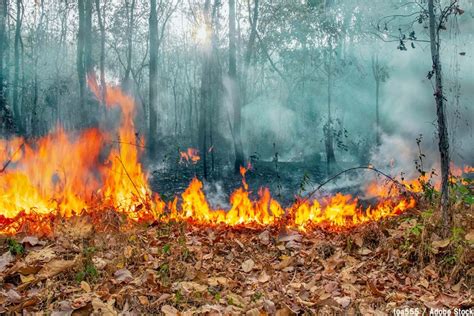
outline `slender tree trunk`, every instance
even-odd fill
[[[22,127],[23,125],[21,119],[20,107],[19,100],[19,86],[20,64],[20,53],[21,31],[23,15],[23,5],[21,0],[16,0],[16,24],[15,29],[14,52],[14,68],[13,91],[13,109],[15,120],[15,124],[21,136],[24,132]]]
[[[100,0],[95,0],[97,14],[101,40],[100,41],[100,58],[99,62],[100,72],[101,96],[102,103],[105,103],[106,88],[105,77],[105,22],[105,8],[104,11],[104,16],[101,12],[100,5]]]
[[[442,218],[442,233],[445,237],[449,236],[451,224],[451,216],[449,208],[449,183],[450,163],[449,142],[447,124],[443,87],[442,70],[440,58],[440,45],[439,30],[440,30],[435,13],[434,4],[434,0],[428,0],[429,27],[430,35],[431,53],[434,73],[435,75],[435,96],[437,119],[438,126],[439,148],[441,164],[441,175],[442,179],[441,186],[441,209],[440,207]]]
[[[157,88],[158,84],[158,32],[157,5],[156,0],[150,0],[149,34],[150,48],[149,73],[149,100],[150,106],[149,110],[150,122],[150,127],[148,133],[148,144],[152,157],[154,157],[156,150],[156,141],[158,125],[158,118],[157,114],[158,102],[158,92]]]
[[[325,127],[325,138],[326,156],[327,170],[328,176],[331,172],[332,167],[336,162],[334,150],[333,129],[332,112],[331,105],[332,91],[332,48],[331,48],[328,65],[327,74],[327,102],[328,120]]]
[[[376,86],[375,97],[375,102],[376,122],[375,126],[376,132],[376,146],[380,146],[381,142],[380,141],[380,131],[379,110],[379,93],[381,77],[381,68],[379,62],[378,55],[374,56],[372,56],[372,68],[373,74],[375,81]]]
[[[85,0],[78,0],[78,5],[79,23],[77,45],[77,58],[76,63],[78,76],[79,88],[79,102],[82,119],[82,124],[86,123],[88,115],[85,106],[85,100],[86,70],[84,64],[84,53],[85,31],[85,11],[84,13],[85,5]]]
[[[255,43],[257,35],[257,27],[259,11],[259,0],[254,0],[253,14],[251,16],[250,7],[250,2],[248,2],[249,6],[249,19],[251,27],[250,36],[249,34],[249,39],[245,53],[242,77],[242,104],[245,105],[248,103],[248,90],[247,92],[248,86],[248,73],[250,65],[251,58],[253,54],[254,50]]]
[[[13,116],[9,107],[7,103],[7,95],[5,87],[8,76],[4,69],[5,64],[4,61],[5,55],[8,55],[8,50],[7,52],[8,44],[7,30],[6,22],[8,14],[8,0],[0,0],[0,134],[10,134],[14,132],[14,125]]]
[[[244,165],[244,158],[241,134],[241,104],[236,68],[236,41],[235,8],[235,0],[229,0],[229,75],[231,83],[230,92],[230,97],[234,111],[233,130],[234,130],[233,135],[235,154],[234,171],[238,174],[240,167]]]
[[[133,34],[134,16],[135,4],[135,0],[132,0],[130,6],[127,1],[128,20],[127,33],[127,60],[124,81],[124,85],[126,90],[131,90],[131,79],[130,79],[132,67],[133,42]]]
[[[204,178],[208,179],[208,173],[207,150],[208,146],[207,142],[208,124],[208,111],[211,100],[211,93],[210,89],[211,79],[211,70],[212,46],[210,41],[206,40],[202,52],[203,54],[201,83],[200,92],[201,97],[199,118],[198,123],[198,130],[199,144]],[[212,27],[210,16],[210,0],[206,0],[204,4],[204,22],[207,27]]]

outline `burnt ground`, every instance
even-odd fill
[[[274,197],[283,205],[287,205],[293,202],[296,196],[303,191],[311,190],[315,185],[326,177],[326,173],[318,165],[304,162],[274,162],[258,161],[252,163],[252,167],[246,174],[246,180],[249,186],[249,190],[256,195],[260,187],[268,187]],[[202,181],[202,167],[199,165],[182,164],[176,163],[154,171],[150,182],[152,190],[161,194],[165,200],[172,198],[174,194],[180,194],[187,188],[193,177],[197,176]],[[206,193],[210,198],[211,204],[220,204],[224,203],[223,198],[242,185],[242,178],[240,174],[234,174],[232,167],[224,168],[216,168],[214,172],[211,171],[207,181],[204,181],[205,185],[204,189]]]

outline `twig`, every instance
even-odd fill
[[[12,161],[16,154],[16,153],[20,151],[20,149],[22,149],[25,143],[23,142],[18,148],[12,155],[9,159],[0,170],[0,173],[4,172],[9,165]]]
[[[117,154],[116,158],[118,159],[122,166],[127,176],[131,182],[137,193],[139,198],[143,201],[141,202],[144,203],[144,200],[143,200],[139,191],[136,185],[130,176],[125,166],[119,156]]]
[[[303,203],[313,196],[315,193],[328,183],[343,174],[350,171],[363,169],[364,170],[371,170],[377,173],[382,175],[393,182],[394,183],[402,188],[406,191],[410,193],[413,194],[412,192],[408,191],[407,191],[406,186],[401,183],[397,180],[383,172],[373,167],[365,166],[357,166],[359,167],[355,167],[344,170],[335,175],[327,180],[321,184],[314,190],[307,195],[301,202],[302,203]]]

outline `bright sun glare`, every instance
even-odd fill
[[[208,42],[210,38],[210,33],[209,29],[206,24],[198,24],[195,30],[194,38],[195,36],[195,41],[200,44],[204,44]]]

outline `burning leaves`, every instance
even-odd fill
[[[180,163],[187,163],[196,164],[200,159],[200,157],[198,153],[198,150],[194,148],[189,148],[185,151],[179,151],[180,159]]]

